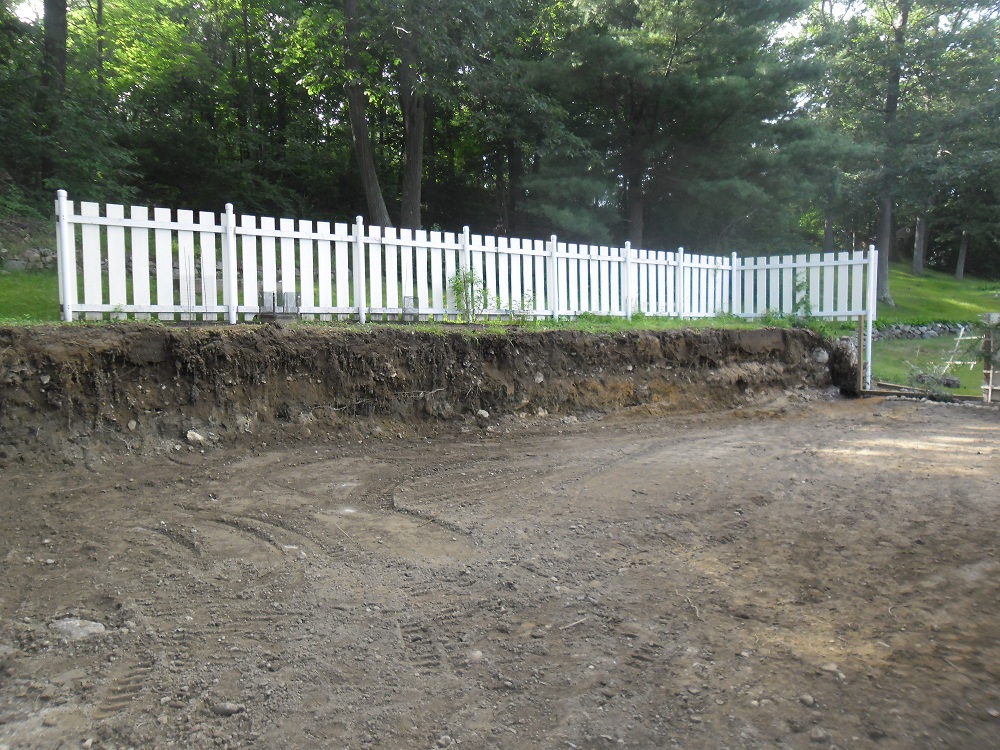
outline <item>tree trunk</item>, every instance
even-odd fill
[[[246,79],[246,100],[247,122],[250,130],[255,132],[257,125],[256,119],[254,88],[253,57],[252,43],[250,36],[250,21],[248,4],[247,0],[242,0],[241,7],[241,17],[243,30],[244,52],[244,71]]]
[[[834,243],[833,220],[828,210],[825,215],[824,224],[824,234],[823,249],[824,253],[830,253],[834,251]]]
[[[349,116],[359,173],[369,213],[369,223],[379,226],[393,226],[381,191],[378,175],[375,168],[373,150],[369,135],[366,111],[367,96],[360,83],[354,82],[347,85],[346,90],[348,100]]]
[[[644,185],[646,169],[645,160],[645,148],[646,142],[639,116],[635,116],[629,137],[630,141],[627,147],[624,174],[626,186],[625,202],[627,227],[626,238],[634,248],[642,248],[644,240],[644,219],[645,197]]]
[[[644,193],[641,169],[638,174],[634,173],[627,179],[626,196],[628,229],[627,238],[633,247],[642,249],[644,238]]]
[[[520,214],[519,210],[522,180],[524,173],[523,151],[519,143],[515,143],[512,139],[507,141],[507,163],[509,172],[508,187],[508,205],[507,209],[509,233],[518,233],[520,229]]]
[[[104,71],[105,53],[104,3],[104,0],[96,0],[95,22],[96,30],[96,72],[98,87],[103,88],[105,77]]]
[[[964,276],[964,271],[969,243],[969,232],[963,229],[959,250],[955,273],[956,280],[963,280]]]
[[[877,291],[878,300],[890,305],[894,305],[889,288],[889,264],[891,247],[894,239],[893,226],[893,201],[891,196],[884,196],[879,198],[879,209],[877,239],[877,248],[879,252],[878,262]]]
[[[403,40],[403,51],[401,64],[399,69],[400,105],[403,119],[404,141],[404,159],[401,190],[401,226],[418,230],[421,226],[421,192],[423,172],[423,153],[426,122],[426,95],[418,90],[419,83],[414,65],[417,58],[408,38]]]
[[[356,159],[369,213],[368,222],[380,226],[388,226],[392,225],[380,186],[375,164],[367,117],[367,96],[361,81],[361,64],[355,47],[359,32],[359,23],[357,9],[357,0],[344,0],[345,26],[345,60],[352,80],[345,86],[348,102],[349,117]]]
[[[905,50],[906,34],[911,0],[897,0],[896,7],[898,14],[893,30],[893,42],[886,81],[886,95],[884,113],[884,140],[885,152],[883,160],[879,194],[879,217],[878,236],[879,258],[878,300],[893,305],[889,287],[888,262],[894,238],[892,230],[896,179],[899,167],[900,134],[897,120],[902,72],[902,61]]]
[[[914,276],[922,276],[924,271],[924,261],[928,239],[928,228],[925,216],[922,215],[917,218],[914,242],[911,271]]]
[[[67,0],[44,0],[44,51],[43,84],[50,93],[61,94],[65,89],[67,61],[67,39],[68,35],[67,14]]]

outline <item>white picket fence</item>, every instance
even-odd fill
[[[869,352],[871,323],[875,315],[875,251],[757,257],[719,256],[599,246],[563,242],[478,235],[365,226],[360,216],[353,225],[234,214],[231,203],[223,214],[142,207],[117,205],[69,201],[65,191],[59,191],[56,206],[60,291],[63,319],[142,319],[239,322],[270,313],[291,313],[305,319],[456,320],[461,314],[450,280],[471,270],[485,291],[484,318],[557,318],[592,314],[630,317],[635,314],[692,318],[730,314],[747,319],[773,314],[803,314],[839,320],[867,317]]]

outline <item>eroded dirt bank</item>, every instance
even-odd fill
[[[47,446],[79,458],[94,443],[147,453],[174,448],[191,430],[206,441],[198,447],[247,441],[284,441],[405,427],[404,432],[438,421],[498,420],[511,415],[582,414],[647,404],[663,411],[711,410],[751,403],[778,390],[830,385],[832,370],[839,379],[851,380],[844,359],[811,331],[772,329],[749,331],[687,331],[593,335],[573,332],[438,334],[391,327],[365,331],[335,328],[263,326],[176,328],[148,325],[103,325],[0,330],[0,446],[10,453]]]

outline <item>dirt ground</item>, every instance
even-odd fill
[[[414,423],[370,417],[364,429],[288,420],[287,426],[228,439],[201,443],[152,431],[133,442],[104,441],[92,421],[85,441],[67,419],[57,441],[54,417],[39,418],[32,443],[9,424],[0,458],[0,748],[551,748],[992,748],[1000,746],[1000,610],[996,529],[1000,520],[1000,411],[980,407],[842,397],[818,378],[807,387],[770,387],[734,405],[710,400],[707,412],[681,411],[665,397],[608,411],[525,409]],[[38,377],[40,360],[25,356],[7,368],[7,414],[26,414],[28,398],[15,395],[11,372]]]
[[[478,429],[439,437],[275,450],[237,450],[117,459],[93,471],[81,466],[7,466],[0,478],[2,521],[0,747],[118,747],[431,748],[773,747],[988,748],[1000,743],[1000,657],[996,531],[1000,514],[1000,459],[997,412],[956,406],[821,398],[811,402],[684,417],[627,414],[586,421],[510,420],[507,434]],[[72,617],[103,624],[105,631],[86,637],[58,626]]]

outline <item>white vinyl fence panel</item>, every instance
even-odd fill
[[[306,319],[455,320],[461,313],[450,282],[461,272],[471,271],[485,292],[484,316],[533,318],[583,315],[705,317],[727,314],[750,319],[773,315],[797,315],[842,320],[865,317],[870,330],[875,314],[875,250],[759,257],[717,256],[593,245],[482,235],[365,226],[360,216],[353,225],[234,214],[231,204],[223,214],[157,208],[133,207],[70,202],[61,190],[56,203],[60,293],[63,319],[145,319],[236,322],[271,313],[293,313]]]

